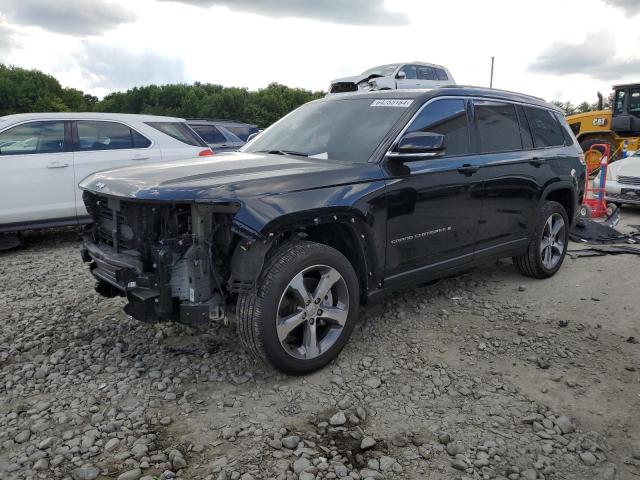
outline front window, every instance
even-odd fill
[[[434,133],[445,135],[444,145],[445,151],[445,156],[449,156],[462,155],[470,153],[469,128],[465,104],[464,100],[454,99],[444,99],[435,101],[425,107],[411,125],[407,128],[407,133],[417,132]]]
[[[0,133],[0,155],[40,154],[45,153],[59,153],[64,151],[64,121],[40,121],[38,122],[32,122],[16,126]]]
[[[385,136],[412,104],[413,100],[360,98],[313,102],[300,107],[265,131],[242,150],[250,153],[263,152],[281,152],[326,159],[354,162],[367,162]]]
[[[614,104],[614,113],[617,114],[622,114],[624,111],[625,90],[618,90],[615,95]]]
[[[390,64],[388,65],[384,65],[371,68],[363,72],[362,75],[365,76],[375,75],[382,76],[389,76],[393,74],[397,68],[398,68],[399,64]]]
[[[399,72],[404,72],[406,80],[407,79],[417,79],[417,73],[416,66],[414,65],[404,65]]]

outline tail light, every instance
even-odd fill
[[[209,156],[213,156],[214,154],[214,152],[210,149],[206,149],[201,151],[198,153],[198,156],[202,157]]]

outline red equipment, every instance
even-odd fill
[[[605,216],[609,214],[606,203],[605,194],[606,179],[608,167],[608,161],[610,157],[611,149],[610,145],[606,144],[595,144],[585,153],[585,161],[587,170],[585,192],[580,214],[582,217],[591,217],[596,218]],[[599,187],[594,187],[593,184],[592,174],[596,173],[600,169]]]

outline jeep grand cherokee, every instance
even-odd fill
[[[258,357],[287,373],[298,374],[318,369],[338,355],[352,333],[360,304],[401,288],[458,271],[487,258],[511,257],[522,274],[537,278],[551,277],[561,267],[567,247],[568,231],[582,196],[585,174],[582,154],[559,109],[536,98],[510,92],[468,87],[454,87],[428,91],[387,91],[332,96],[303,105],[270,127],[239,152],[153,165],[148,164],[96,173],[82,182],[85,203],[95,221],[86,237],[82,255],[98,282],[97,290],[105,295],[126,294],[126,312],[139,320],[172,320],[198,325],[234,312],[241,342]]]

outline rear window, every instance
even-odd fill
[[[444,81],[448,80],[448,77],[445,71],[441,69],[436,69],[436,73],[438,81],[439,80]]]
[[[565,142],[562,130],[552,111],[540,108],[532,107],[525,107],[526,114],[533,134],[534,142],[536,148],[541,148],[559,146],[563,146]]]
[[[258,128],[253,126],[226,126],[224,127],[242,140],[246,142],[249,136],[254,133],[258,133]]]
[[[500,103],[496,102],[474,101],[475,114],[477,120],[478,144],[480,153],[486,153],[512,151],[522,149],[521,134],[515,107],[513,104]]]
[[[150,147],[151,143],[148,139],[129,127],[120,123],[108,121],[87,121],[81,120],[77,122],[77,130],[78,136],[76,149],[80,151],[112,150],[121,149],[144,148]]]
[[[200,147],[205,147],[209,146],[184,122],[146,122],[146,124],[167,135],[185,144]]]

